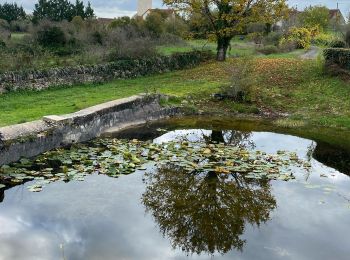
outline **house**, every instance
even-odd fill
[[[98,22],[102,23],[103,24],[108,25],[116,19],[114,18],[98,18]]]
[[[330,9],[329,12],[330,25],[333,27],[334,26],[339,25],[341,26],[346,24],[346,21],[342,13],[339,9]]]
[[[275,24],[274,29],[276,31],[282,30],[283,31],[289,28],[294,26],[298,27],[300,24],[300,18],[299,18],[302,13],[302,11],[298,11],[298,10],[293,8],[290,12],[288,18],[279,21]]]
[[[299,11],[296,9],[292,9],[287,19],[279,21],[275,25],[277,29],[275,30],[282,30],[282,31],[291,27],[296,26],[296,27],[301,26],[300,16],[303,14],[303,11]],[[329,20],[330,28],[335,29],[339,26],[342,26],[346,24],[346,21],[342,13],[339,9],[330,9],[329,12]]]
[[[135,15],[138,17],[142,17],[142,19],[144,19],[152,12],[158,12],[164,14],[169,17],[172,15],[175,15],[175,11],[172,9],[163,9],[153,8],[152,0],[138,0],[137,14]]]

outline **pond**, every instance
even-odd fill
[[[289,134],[273,127],[268,123],[261,124],[241,121],[226,123],[203,120],[195,124],[190,120],[160,122],[114,134],[108,138],[45,154],[35,159],[3,167],[0,176],[3,184],[0,196],[0,259],[211,259],[344,259],[349,259],[350,251],[348,240],[350,236],[350,154],[346,147],[335,139],[320,138],[320,131],[307,133],[308,139]]]

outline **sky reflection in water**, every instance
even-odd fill
[[[23,186],[18,186],[6,191],[4,201],[0,205],[0,259],[64,259],[107,259],[187,259],[187,253],[181,251],[181,241],[188,241],[188,233],[178,233],[164,232],[165,238],[160,230],[177,224],[179,218],[167,215],[170,223],[154,218],[154,208],[148,204],[148,213],[145,212],[147,205],[142,199],[146,191],[142,171],[115,179],[96,175],[88,177],[84,182],[54,183],[49,185],[40,193],[31,193]],[[308,175],[303,171],[296,172],[297,180],[292,182],[272,181],[269,185],[269,193],[277,204],[270,209],[267,222],[262,221],[259,227],[245,223],[241,234],[237,234],[241,240],[245,242],[241,251],[234,249],[224,254],[214,253],[215,258],[226,259],[348,259],[350,252],[348,245],[350,226],[350,183],[349,177],[311,158],[312,170]],[[251,148],[273,153],[279,150],[295,151],[304,159],[308,158],[307,154],[315,145],[312,141],[291,136],[268,133],[251,133],[243,143]],[[195,138],[212,135],[212,131],[200,130],[182,131],[169,132],[156,140],[158,142],[169,140],[190,133],[186,138]],[[190,259],[211,259],[207,251],[199,255],[193,254]],[[217,244],[228,239],[223,232],[221,241],[211,241]],[[224,132],[224,139],[228,141],[231,132]],[[320,177],[320,174],[326,174],[328,178]],[[237,218],[242,216],[237,212]],[[232,246],[232,241],[226,242]],[[203,221],[200,216],[197,220]],[[178,247],[173,249],[172,244]]]

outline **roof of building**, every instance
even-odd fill
[[[96,19],[100,22],[108,24],[106,23],[110,23],[116,19],[114,18],[100,18]]]
[[[331,9],[330,8],[329,13],[330,18],[332,18],[336,16],[340,16],[340,17],[344,18],[343,14],[342,14],[341,10],[337,9]]]
[[[166,13],[169,14],[169,15],[174,13],[174,9],[168,9],[170,8],[166,9],[152,8],[153,9],[148,9],[145,13],[141,15],[142,17],[146,14],[153,11]]]

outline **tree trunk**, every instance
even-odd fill
[[[217,60],[220,61],[224,61],[226,60],[226,56],[228,48],[230,45],[231,38],[225,37],[221,37],[223,38],[218,38],[217,49]]]

